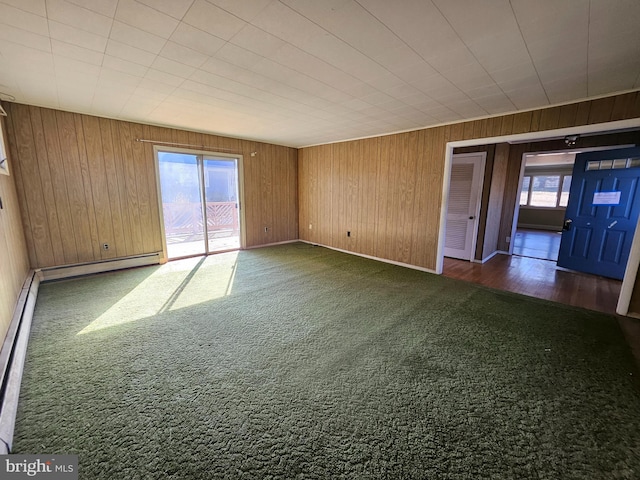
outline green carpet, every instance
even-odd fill
[[[510,294],[300,243],[174,262],[164,265],[41,285],[25,369],[14,443],[14,453],[79,454],[81,479],[418,479],[571,479],[640,478],[640,393],[633,359],[614,317]]]

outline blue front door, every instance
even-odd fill
[[[621,149],[583,153],[576,156],[557,265],[561,267],[616,279],[623,279],[640,210],[640,148]]]

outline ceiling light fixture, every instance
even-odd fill
[[[566,146],[571,147],[575,146],[577,141],[578,140],[580,136],[578,135],[567,135],[564,139]]]

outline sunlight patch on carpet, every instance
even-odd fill
[[[164,312],[177,310],[224,297],[231,293],[236,269],[238,252],[230,252],[225,254],[209,257],[196,257],[167,263],[145,279],[110,308],[76,334],[81,335],[152,317]],[[200,268],[205,265],[210,267],[215,265],[215,276]],[[146,296],[146,301],[141,301],[141,296]]]

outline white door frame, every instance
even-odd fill
[[[601,134],[618,130],[630,129],[640,127],[640,118],[633,119],[543,131],[458,141],[448,142],[445,149],[445,159],[442,190],[442,200],[437,248],[436,269],[436,274],[442,274],[444,259],[444,247],[447,209],[453,148],[475,146],[497,143],[520,143],[563,138],[568,135]],[[627,314],[633,288],[640,263],[640,228],[636,228],[630,255],[622,285],[616,312],[621,315]]]
[[[475,259],[475,251],[477,246],[477,242],[480,212],[482,204],[482,197],[484,185],[487,151],[475,152],[456,154],[452,155],[452,165],[454,160],[472,157],[472,158],[479,157],[479,161],[474,163],[474,170],[479,167],[479,180],[477,186],[477,190],[475,193],[475,198],[469,198],[475,203],[473,215],[474,218],[472,230],[473,234],[471,240],[469,261],[473,262]]]
[[[167,262],[168,258],[165,229],[164,224],[164,217],[162,205],[162,197],[160,179],[158,152],[181,153],[192,155],[226,158],[237,160],[239,221],[240,227],[240,249],[246,249],[246,237],[244,203],[244,186],[243,163],[243,155],[239,154],[219,153],[220,152],[166,146],[162,145],[153,145],[156,180],[157,197],[159,208],[159,216],[162,240],[162,256],[159,262],[162,264]]]

